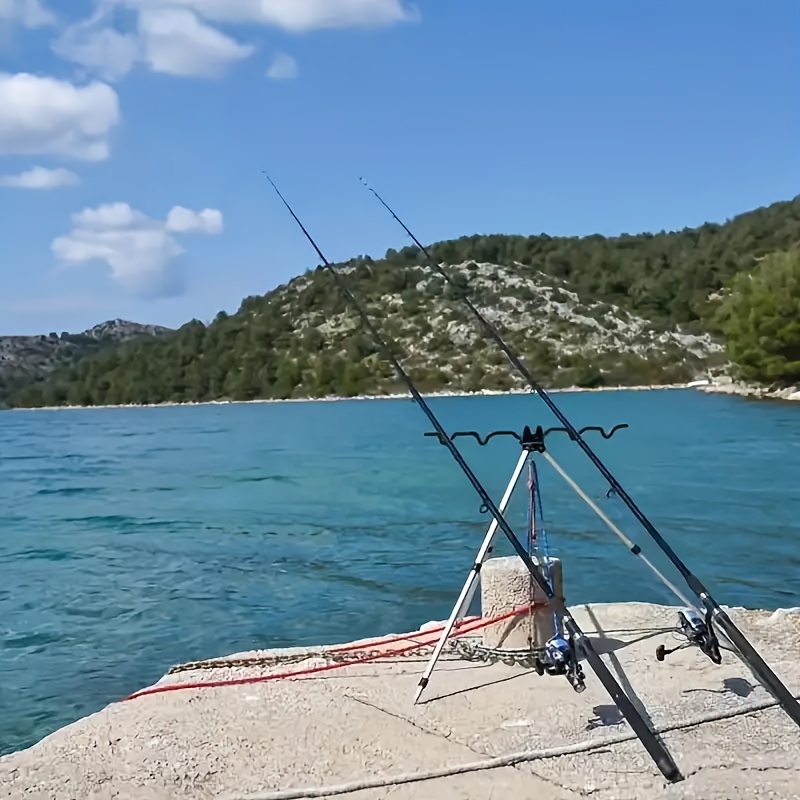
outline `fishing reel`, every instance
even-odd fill
[[[560,635],[556,635],[546,642],[543,652],[543,659],[536,658],[535,668],[538,674],[542,675],[546,672],[551,675],[565,675],[573,689],[579,693],[585,690],[585,676],[576,655],[574,646]]]
[[[713,629],[711,617],[713,613],[709,609],[704,620],[694,608],[681,608],[678,613],[678,625],[677,632],[686,638],[686,642],[672,649],[668,649],[663,645],[659,645],[656,650],[656,659],[663,662],[667,655],[689,646],[696,646],[715,664],[721,664],[721,656],[718,639]]]

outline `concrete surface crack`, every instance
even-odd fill
[[[692,777],[703,771],[723,769],[729,769],[736,766],[735,761],[734,763],[728,762],[729,763],[709,764],[702,765],[686,774],[685,779],[687,780]]]
[[[742,766],[738,767],[743,771],[757,771],[759,772],[775,770],[790,771],[796,771],[796,766],[776,765],[772,765],[762,766]]]
[[[395,712],[390,711],[364,699],[345,693],[344,697],[376,710],[394,718],[407,723],[421,731],[460,745],[476,755],[492,757],[492,754],[453,737],[451,733],[445,733],[429,729],[413,720]],[[584,797],[582,793],[532,769],[528,768],[526,773],[554,786],[577,797]],[[509,764],[512,768],[519,770],[522,765],[516,764]]]
[[[383,708],[367,700],[345,693],[344,697],[411,725],[412,726],[425,733],[436,736],[460,745],[475,752],[467,744],[452,737],[451,733],[446,733],[430,729],[403,715]]]

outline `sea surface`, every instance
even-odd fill
[[[445,447],[422,435],[431,426],[409,399],[128,409],[0,412],[0,754],[28,746],[50,732],[157,680],[172,664],[261,647],[334,642],[410,629],[449,615],[490,519]],[[685,390],[554,395],[576,425],[630,425],[607,441],[590,432],[585,437],[675,549],[725,604],[767,608],[800,606],[800,404],[755,402]],[[539,466],[551,552],[563,559],[568,603],[636,600],[675,603],[544,461]],[[429,402],[449,430],[521,429],[524,424],[558,424],[538,397],[435,398]],[[549,451],[660,567],[666,561],[619,499],[605,497],[608,486],[580,449],[560,433],[548,438]],[[485,448],[463,437],[455,442],[498,502],[520,453],[513,439],[494,438]],[[524,538],[527,504],[523,480],[508,515],[513,526]]]

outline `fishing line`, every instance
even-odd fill
[[[541,551],[545,574],[549,582],[553,585],[552,570],[546,527],[544,519],[537,468],[534,460],[532,457],[529,463],[529,477],[528,484],[531,496],[531,511],[534,522],[533,527],[541,544]],[[561,635],[561,625],[556,609],[552,609],[555,635]]]
[[[596,504],[547,451],[543,455],[553,468],[567,483],[575,492],[595,513],[618,538],[627,546],[630,551],[640,559],[667,588],[673,594],[686,606],[693,606],[686,596],[671,582],[657,568],[644,554],[639,546],[627,537],[621,530]]]

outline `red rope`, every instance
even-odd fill
[[[211,688],[252,684],[323,673],[350,666],[367,663],[412,651],[422,646],[432,646],[434,641],[426,642],[413,641],[410,645],[385,651],[348,662],[337,662],[298,670],[259,676],[212,681],[172,684],[147,688],[123,698],[123,702],[150,695],[183,690]],[[541,607],[549,606],[547,602],[531,603],[487,620],[479,618],[471,622],[461,621],[460,628],[453,636],[459,636],[488,626]],[[403,636],[392,636],[359,644],[344,646],[327,652],[345,652],[369,646],[397,641],[406,641],[415,638],[412,634]],[[446,626],[442,625],[420,633],[425,636],[442,631]]]
[[[422,636],[427,636],[435,633],[439,633],[444,630],[446,624],[444,624],[418,631],[412,634],[398,635],[391,635],[374,639],[367,639],[354,643],[329,649],[328,652],[339,653],[361,649],[365,647],[385,644],[402,641],[416,641]],[[458,629],[464,626],[475,622],[481,618],[478,617],[469,617],[456,622],[455,627],[456,631],[453,636],[461,635]],[[493,622],[499,621],[496,618]]]

